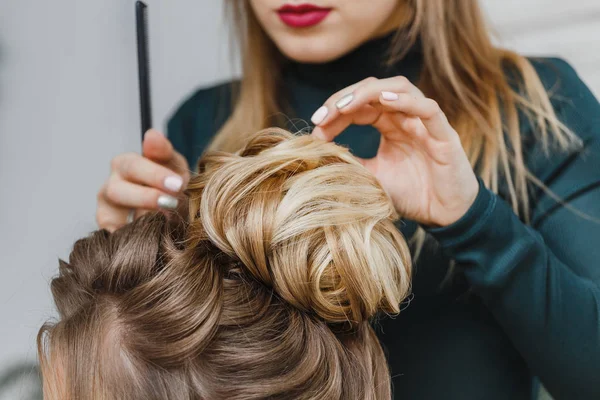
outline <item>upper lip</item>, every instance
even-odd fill
[[[324,11],[329,10],[332,8],[321,7],[307,3],[295,5],[290,4],[286,4],[277,10],[279,12],[284,12],[301,13],[313,11]]]

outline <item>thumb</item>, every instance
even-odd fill
[[[145,133],[142,145],[142,154],[146,157],[154,161],[162,164],[170,162],[173,159],[175,152],[172,145],[165,135],[158,131],[153,129],[150,129]]]
[[[189,180],[190,174],[189,166],[185,157],[177,152],[169,140],[160,132],[151,128],[145,134],[142,146],[142,152],[143,156],[180,174],[184,179],[184,185]]]

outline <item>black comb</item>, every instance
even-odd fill
[[[138,69],[139,87],[140,101],[141,127],[142,141],[145,132],[152,127],[152,116],[150,90],[150,75],[149,66],[148,43],[148,28],[147,5],[141,1],[136,1],[135,8],[136,14],[137,47],[138,59]]]

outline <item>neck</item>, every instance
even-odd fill
[[[418,78],[422,60],[422,55],[419,44],[412,47],[402,59],[391,65],[387,64],[396,31],[371,40],[361,45],[349,53],[335,60],[329,62],[316,64],[302,63],[291,60],[288,60],[283,72],[286,80],[290,79],[300,81],[306,84],[336,91],[371,76],[378,78],[386,78],[399,75],[403,75],[414,81]]]

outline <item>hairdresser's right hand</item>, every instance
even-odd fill
[[[111,161],[111,172],[109,177],[102,186],[97,196],[97,204],[96,219],[98,226],[111,232],[126,224],[130,210],[135,209],[136,218],[152,210],[175,210],[183,198],[182,192],[186,187],[190,177],[189,167],[185,158],[175,150],[169,140],[161,133],[155,130],[149,130],[144,137],[142,149],[143,156],[136,153],[124,153],[117,156]]]

